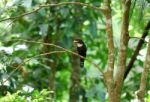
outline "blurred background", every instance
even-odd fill
[[[33,11],[42,5],[51,4],[55,4],[65,2],[78,2],[87,3],[92,6],[102,7],[104,0],[0,0],[0,102],[24,102],[28,101],[39,102],[49,102],[53,101],[60,102],[68,102],[71,93],[72,80],[71,76],[73,76],[75,63],[71,53],[64,52],[62,53],[63,50],[54,46],[49,46],[44,43],[51,43],[62,47],[71,51],[75,51],[76,47],[73,43],[74,38],[81,38],[85,43],[87,47],[87,59],[90,61],[85,61],[85,66],[86,72],[78,76],[82,79],[80,83],[86,92],[85,94],[88,99],[88,102],[103,102],[108,101],[108,96],[107,91],[101,76],[100,70],[104,71],[107,67],[108,49],[107,43],[106,24],[106,18],[100,10],[89,7],[76,4],[71,4],[61,5],[49,7],[41,7],[37,12],[33,12],[29,14],[23,15],[24,13]],[[129,42],[128,56],[127,61],[128,62],[134,51],[139,40],[138,37],[142,37],[141,36],[144,30],[144,27],[147,23],[149,19],[150,15],[150,6],[149,0],[132,0],[132,3],[130,15],[130,22],[129,31],[131,38]],[[135,92],[139,88],[141,73],[143,69],[143,63],[145,56],[147,44],[145,43],[134,65],[134,67],[127,78],[124,83],[122,98],[122,102],[133,102],[135,97]],[[118,52],[119,47],[121,23],[122,19],[123,8],[120,0],[112,0],[111,8],[112,8],[113,31],[114,35],[115,48],[116,56],[115,67],[117,66]],[[146,98],[150,101],[150,91]],[[54,51],[59,51],[56,53],[50,54],[46,54]],[[93,65],[98,64],[98,68]],[[11,18],[7,20],[3,20],[7,18]]]

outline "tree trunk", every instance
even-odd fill
[[[79,102],[80,92],[80,80],[81,82],[80,78],[81,74],[81,70],[79,61],[79,57],[74,55],[72,55],[72,69],[73,67],[72,71],[71,80],[71,85],[69,95],[70,95],[69,102]]]

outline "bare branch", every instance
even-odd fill
[[[85,6],[92,9],[100,11],[102,11],[102,9],[98,7],[89,5],[89,4],[78,2],[61,2],[63,3],[53,4],[39,5],[39,7],[38,7],[32,11],[28,12],[22,14],[17,16],[4,19],[0,20],[0,22],[7,21],[8,20],[22,18],[20,17],[26,16],[33,13],[37,13],[40,9],[48,7],[62,6],[69,5],[76,5]]]
[[[108,87],[109,94],[112,93],[112,89],[111,91],[113,84],[113,78],[114,64],[115,59],[114,54],[115,53],[114,50],[115,52],[114,47],[113,35],[112,22],[111,9],[110,5],[111,1],[109,0],[104,0],[104,8],[103,8],[106,19],[106,28],[108,40],[108,66],[107,70],[104,75],[105,76],[104,78],[106,83],[107,89]],[[111,96],[110,94],[109,96]]]
[[[146,102],[144,101],[144,97],[146,90],[146,86],[148,79],[147,81],[148,75],[148,74],[150,66],[150,38],[149,40],[148,47],[146,57],[144,64],[144,69],[142,74],[140,87],[137,93],[137,95],[139,102]]]
[[[141,50],[143,43],[144,45],[144,41],[147,35],[148,35],[148,31],[150,28],[150,20],[147,24],[141,37],[135,50],[134,53],[131,58],[129,62],[125,72],[124,79],[125,80],[128,74],[132,68],[138,54],[139,54],[140,48]]]
[[[123,84],[123,79],[125,71],[126,65],[127,47],[128,49],[129,34],[128,30],[129,24],[129,15],[131,3],[131,0],[126,0],[123,5],[124,5],[123,19],[121,31],[120,45],[119,56],[119,63],[118,67],[115,77],[114,81],[115,79],[115,91],[116,95],[119,95],[117,96],[116,96],[118,100],[116,101],[118,102],[120,101],[120,97]]]
[[[113,79],[113,75],[114,63],[114,46],[113,35],[112,22],[111,11],[110,4],[109,0],[105,0],[105,4],[106,10],[105,8],[106,13],[105,11],[106,21],[106,27],[108,28],[106,28],[108,39],[108,48],[109,52],[108,59],[108,70],[107,70],[109,73],[111,78]]]

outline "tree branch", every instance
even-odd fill
[[[76,5],[85,6],[92,9],[100,11],[103,10],[101,8],[94,6],[92,6],[86,3],[76,2],[61,2],[63,3],[53,4],[39,5],[39,7],[38,7],[32,11],[28,12],[22,14],[17,16],[11,17],[4,19],[0,20],[0,22],[7,21],[8,20],[22,18],[20,17],[26,16],[33,13],[37,13],[40,9],[48,7],[62,6],[67,5]]]
[[[131,0],[126,0],[123,5],[124,6],[123,19],[121,31],[120,45],[119,56],[119,63],[118,67],[115,77],[114,81],[115,79],[115,87],[114,91],[115,89],[115,94],[117,95],[116,98],[118,98],[117,102],[120,102],[121,92],[123,84],[123,79],[125,71],[126,65],[127,47],[128,49],[129,34],[128,30],[129,24],[129,15],[131,3]]]
[[[16,39],[18,40],[26,42],[34,43],[47,45],[52,46],[57,48],[62,49],[62,50],[77,56],[86,60],[90,63],[94,65],[100,72],[102,75],[103,77],[103,72],[99,67],[98,65],[89,60],[75,52],[72,51],[62,47],[61,46],[50,43],[46,43],[34,41],[32,41],[21,39]]]
[[[51,52],[45,53],[38,55],[32,57],[24,61],[15,68],[9,75],[3,82],[4,83],[18,70],[19,69],[24,70],[22,68],[23,64],[33,59],[34,58],[38,57],[52,54],[57,53],[63,53],[67,51],[53,51]]]
[[[146,86],[148,79],[147,81],[148,75],[148,74],[150,66],[150,38],[149,40],[148,47],[146,57],[144,64],[144,69],[142,74],[140,87],[137,93],[137,95],[139,102],[146,102],[144,101],[144,97],[146,90]]]
[[[20,41],[33,43],[42,44],[55,47],[64,50],[62,51],[54,51],[42,54],[35,56],[32,57],[25,61],[19,65],[18,66],[17,68],[12,71],[8,77],[9,78],[7,78],[2,82],[4,83],[19,69],[21,69],[21,67],[24,63],[29,61],[30,60],[35,57],[38,57],[51,54],[55,53],[59,53],[66,52],[70,53],[74,55],[85,59],[84,57],[75,52],[69,50],[60,46],[54,44],[48,43],[39,42],[35,41],[31,41],[22,39],[17,39],[15,40],[20,40]],[[100,69],[98,65],[87,59],[86,59],[89,63],[93,64],[100,72],[100,73],[103,78],[103,74],[104,75],[102,70]]]
[[[62,47],[61,46],[50,43],[45,43],[36,41],[32,41],[21,39],[16,39],[14,40],[19,40],[25,42],[34,43],[46,45],[55,47],[67,52],[77,56],[86,60],[97,68],[100,72],[103,77],[103,72],[99,67],[98,65],[89,60],[75,52],[72,51]]]
[[[129,62],[125,72],[124,79],[124,81],[132,68],[138,54],[139,54],[140,48],[141,50],[143,43],[144,45],[144,41],[147,35],[148,35],[148,31],[150,28],[150,20],[147,24],[141,37],[135,50],[134,53],[131,58]]]
[[[105,76],[104,79],[106,83],[106,85],[108,89],[109,92],[107,93],[111,94],[112,93],[113,79],[114,64],[115,59],[114,54],[115,53],[114,50],[114,46],[113,35],[112,22],[111,9],[110,5],[111,1],[109,0],[104,0],[104,8],[103,8],[106,19],[106,29],[108,40],[108,66],[107,70],[104,75]],[[111,96],[110,94],[109,96]]]

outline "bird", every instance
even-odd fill
[[[84,61],[86,56],[87,48],[84,42],[80,39],[74,39],[74,41],[72,41],[76,44],[77,48],[77,51],[79,55],[84,57],[85,58],[80,57],[80,67],[83,68],[84,66]]]

